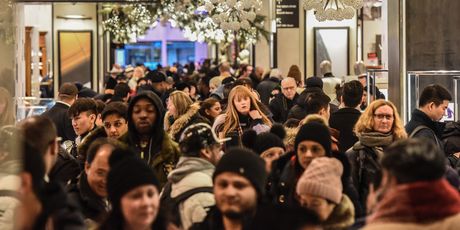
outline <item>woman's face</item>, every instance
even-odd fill
[[[206,109],[206,114],[208,114],[210,116],[215,119],[215,118],[221,114],[222,110],[221,106],[219,102],[216,102],[210,109]]]
[[[208,90],[212,93],[214,93],[216,91],[217,87],[215,84],[210,83],[209,88],[211,90]]]
[[[144,185],[135,188],[130,191],[124,195],[121,199],[121,210],[126,224],[132,229],[143,229],[148,228],[152,225],[156,218],[159,210],[159,194],[157,188],[153,185]]]
[[[189,95],[194,98],[196,96],[196,92],[197,90],[195,86],[193,84],[191,87],[190,85],[190,90]]]
[[[394,116],[393,109],[389,106],[387,104],[376,109],[373,115],[373,127],[374,131],[382,133],[389,133],[392,129],[394,121]]]
[[[167,110],[169,111],[170,115],[174,116],[175,118],[177,115],[177,111],[173,103],[171,98],[170,97],[167,101]]]
[[[297,154],[298,160],[303,169],[306,169],[314,158],[326,156],[326,152],[322,145],[317,142],[308,140],[303,140],[305,141],[300,142],[298,146],[297,147]]]
[[[246,115],[249,113],[251,106],[251,101],[249,96],[242,96],[240,97],[236,96],[233,101],[234,104],[237,111],[242,114],[245,115]]]
[[[270,173],[272,166],[272,162],[276,160],[285,153],[284,149],[279,147],[273,147],[261,153],[261,158],[265,161],[266,165],[266,170],[269,174]]]
[[[321,222],[323,222],[327,220],[331,214],[336,205],[333,203],[329,202],[325,199],[320,197],[307,194],[305,194],[299,196],[299,200],[302,207],[313,211],[317,214]]]

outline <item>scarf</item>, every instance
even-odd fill
[[[393,133],[391,132],[386,134],[378,132],[367,132],[365,133],[361,133],[359,136],[359,140],[358,145],[366,146],[372,148],[377,155],[380,160],[383,155],[383,148],[389,145],[394,142]]]
[[[444,179],[440,179],[435,181],[423,181],[399,185],[387,192],[379,204],[377,205],[375,213],[371,215],[368,221],[369,223],[386,222],[414,222],[418,223],[423,222],[430,222],[439,220],[456,214],[460,212],[460,194]]]

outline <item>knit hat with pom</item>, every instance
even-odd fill
[[[269,132],[264,132],[258,135],[255,131],[251,130],[245,131],[242,138],[244,146],[245,146],[253,150],[260,155],[265,151],[271,148],[275,147],[279,147],[285,149],[283,140],[286,135],[286,131],[285,131],[283,126],[279,124],[274,124]]]

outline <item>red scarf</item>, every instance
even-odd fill
[[[374,214],[368,219],[368,223],[385,222],[407,222],[416,223],[436,221],[451,216],[460,212],[460,194],[444,179],[433,181],[425,181],[399,185],[387,193],[378,205]]]

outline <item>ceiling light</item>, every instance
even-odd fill
[[[82,15],[65,15],[63,16],[57,16],[57,18],[64,19],[72,19],[85,20],[89,20],[93,18]]]

